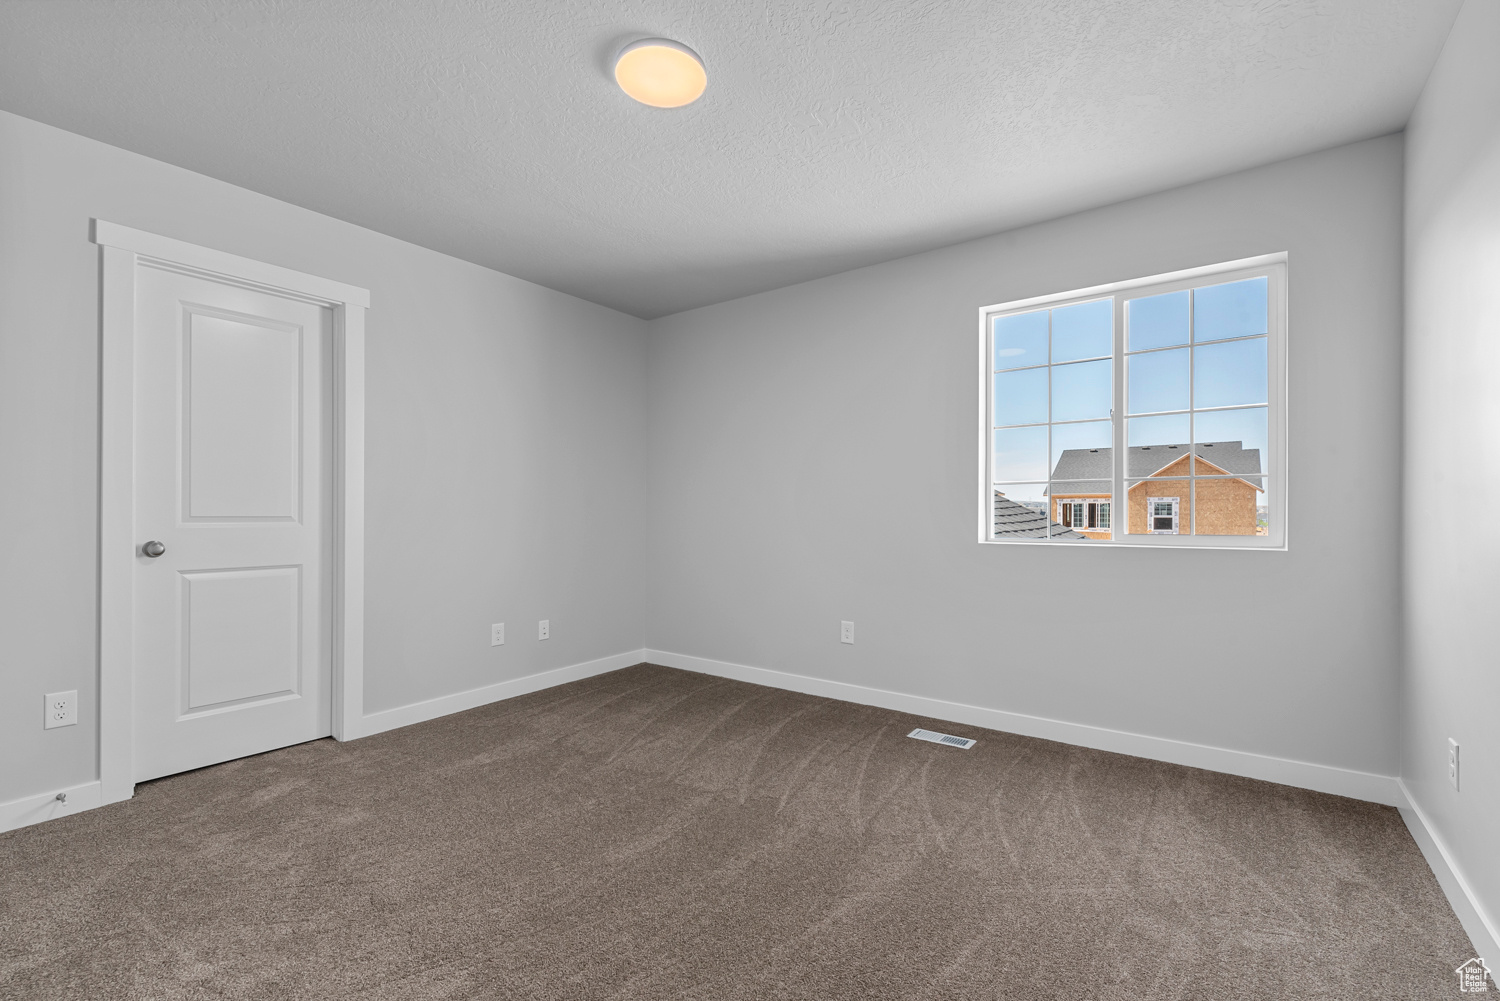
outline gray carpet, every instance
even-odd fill
[[[142,785],[132,801],[0,835],[0,997],[20,999],[652,999],[1444,998],[1457,995],[1452,970],[1473,951],[1395,809],[1310,792],[644,665],[347,744],[323,740]],[[906,738],[917,723],[980,739],[966,752]]]

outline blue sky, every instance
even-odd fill
[[[1189,441],[1242,441],[1247,448],[1259,448],[1266,463],[1267,425],[1267,281],[1264,277],[1127,300],[1127,440],[1129,445],[1183,444]],[[1045,480],[1063,449],[1109,447],[1112,386],[1112,307],[1109,298],[998,318],[993,326],[994,374],[994,425],[1037,424],[994,431],[995,480]],[[1259,404],[1257,409],[1149,416],[1159,411],[1187,409]],[[1049,456],[1048,421],[1082,421],[1087,423],[1053,424]],[[1023,499],[1019,489],[1006,494]]]

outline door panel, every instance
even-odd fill
[[[246,570],[196,571],[181,573],[184,683],[181,714],[299,694],[301,671],[300,633],[301,625],[300,566]]]
[[[296,520],[299,513],[301,440],[304,432],[301,410],[302,329],[273,323],[263,318],[232,318],[187,308],[185,464],[186,512],[190,520],[240,518],[267,520]]]
[[[331,731],[329,668],[330,410],[325,381],[330,370],[332,315],[328,308],[240,286],[142,265],[136,270],[136,545],[160,540],[166,552],[154,559],[137,549],[135,576],[135,781],[140,781],[328,735]]]

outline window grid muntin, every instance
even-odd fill
[[[1131,420],[1148,417],[1185,415],[1192,413],[1205,413],[1222,412],[1238,410],[1265,410],[1270,404],[1263,403],[1237,404],[1202,408],[1155,411],[1136,413],[1130,413],[1124,416]],[[1005,428],[1024,425],[1004,425]]]
[[[1000,425],[996,425],[991,428],[992,431],[1005,430],[1012,430],[1020,428],[1039,427],[1049,423],[1060,425],[1087,424],[1092,423],[1103,423],[1111,420],[1111,418],[1096,417],[1049,422],[1034,422]],[[1264,405],[1251,405],[1246,407],[1235,407],[1222,409],[1264,409]],[[1155,414],[1149,415],[1131,415],[1132,417],[1143,416],[1159,416]]]
[[[1112,360],[1113,355],[1103,355],[1057,362],[1051,362],[993,370],[993,374],[999,375],[1045,368],[1055,368]],[[1229,340],[1209,342],[1213,344],[1230,343]],[[1236,338],[1242,340],[1254,339],[1254,337]],[[1178,346],[1173,349],[1180,349],[1184,346]],[[1138,353],[1147,354],[1146,350]]]

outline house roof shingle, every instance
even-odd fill
[[[1052,475],[1053,480],[1079,480],[1092,482],[1069,484],[1069,493],[1110,492],[1113,469],[1112,447],[1095,449],[1068,449],[1061,454]],[[1192,449],[1207,461],[1231,474],[1243,476],[1258,476],[1261,472],[1260,450],[1256,448],[1245,449],[1241,441],[1197,443]],[[1129,447],[1126,456],[1126,479],[1140,479],[1148,477],[1177,461],[1189,452],[1189,445],[1183,444]]]
[[[994,535],[998,538],[1046,538],[1049,521],[1045,512],[1037,510],[1005,497],[998,489],[994,494]],[[1072,539],[1086,539],[1084,535],[1065,528],[1055,521],[1051,521],[1051,538]]]

